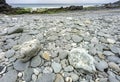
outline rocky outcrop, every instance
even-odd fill
[[[120,6],[120,0],[119,1],[112,3],[118,5]]]
[[[69,6],[71,7],[66,7],[66,9],[71,10],[82,10],[83,8],[83,6]]]
[[[7,4],[5,0],[0,0],[0,13],[4,13],[8,11],[10,11],[11,7],[11,6]]]
[[[120,7],[120,1],[117,1],[117,2],[105,4],[104,5],[105,8],[115,8]]]

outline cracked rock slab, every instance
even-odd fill
[[[91,73],[96,71],[94,63],[95,60],[94,59],[91,55],[89,55],[87,51],[83,48],[74,48],[76,49],[72,49],[70,52],[69,57],[69,61],[72,66],[76,68],[81,69],[85,71],[87,71]]]
[[[34,39],[30,41],[28,41],[24,43],[20,46],[20,55],[17,57],[22,60],[20,61],[26,62],[32,58],[33,57],[37,55],[37,54],[40,50],[40,45],[39,40],[35,39]]]

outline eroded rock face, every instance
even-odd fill
[[[37,54],[40,50],[40,45],[39,40],[35,39],[24,43],[20,46],[20,53],[18,57],[20,59],[24,62],[28,61],[29,60],[36,55],[37,55]]]
[[[69,61],[72,66],[76,68],[82,69],[89,72],[93,72],[96,71],[94,64],[94,58],[90,55],[88,53],[85,49],[81,48],[75,48],[74,50],[73,48],[70,52],[69,57]]]
[[[5,0],[0,0],[0,13],[4,13],[6,11],[10,10],[11,6],[8,5]]]

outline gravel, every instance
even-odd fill
[[[120,82],[120,53],[120,27],[119,29],[120,23],[117,21],[120,21],[120,9],[112,9],[108,10],[90,11],[85,12],[79,11],[75,11],[63,13],[35,15],[34,14],[28,15],[30,14],[24,15],[8,15],[0,14],[0,82],[57,82],[112,82]]]

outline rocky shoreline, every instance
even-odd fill
[[[73,12],[56,14],[48,15],[49,14],[41,15],[0,15],[0,82],[120,82],[120,27],[119,29],[120,23],[120,10],[101,11],[85,12],[81,13],[79,12]]]

